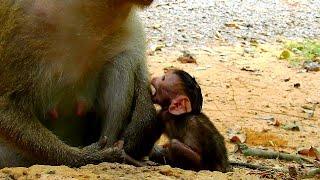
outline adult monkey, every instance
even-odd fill
[[[6,0],[0,0],[0,167],[9,166],[22,166],[37,163],[41,164],[79,166],[90,163],[96,163],[104,161],[120,161],[123,152],[116,148],[107,148],[120,139],[124,139],[124,150],[134,158],[140,158],[150,152],[157,135],[153,131],[156,125],[154,116],[155,112],[151,101],[144,55],[145,47],[144,33],[138,19],[135,14],[135,6],[145,7],[151,4],[152,0]],[[88,129],[87,122],[75,116],[81,116],[91,109],[97,112],[98,118],[102,120],[102,131],[97,135],[106,136],[107,144],[97,142],[82,149],[76,147],[88,145],[85,141],[86,136],[92,136],[99,128]]]

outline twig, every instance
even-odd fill
[[[320,168],[317,168],[313,169],[307,172],[302,178],[312,178],[318,175],[320,175]]]
[[[214,100],[213,102],[219,112],[223,114],[223,116],[227,116],[226,115],[223,111],[221,111],[219,107]]]
[[[296,155],[284,153],[267,150],[258,149],[254,148],[249,148],[247,145],[243,144],[238,144],[239,147],[242,153],[246,156],[255,156],[264,158],[269,159],[278,159],[289,161],[294,161],[300,164],[304,163],[302,162],[306,162],[312,164],[314,163],[310,160],[303,157],[299,155]]]
[[[307,117],[305,117],[297,115],[289,114],[278,112],[272,112],[256,109],[240,108],[230,108],[228,109],[210,109],[210,111],[230,111],[245,110],[256,111],[268,114],[273,114],[282,115],[290,117],[294,117],[303,119],[307,119]]]
[[[287,173],[289,171],[286,169],[278,168],[274,168],[266,166],[252,164],[241,162],[233,161],[229,161],[229,163],[233,166],[238,166],[247,168],[257,170],[269,170],[274,171]]]
[[[295,115],[283,113],[277,112],[270,112],[262,110],[256,109],[248,109],[248,110],[261,112],[271,114],[286,115],[284,116],[294,117],[298,118],[307,119],[306,117]]]
[[[230,87],[232,91],[232,99],[234,102],[234,103],[236,110],[238,110],[237,101],[236,103],[235,96],[235,92],[233,86],[232,88],[232,84]]]

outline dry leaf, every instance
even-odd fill
[[[235,143],[244,143],[246,140],[246,136],[238,131],[232,130],[228,130],[228,136],[230,140],[230,142]]]
[[[279,120],[276,120],[273,125],[277,127],[279,127],[281,124]]]
[[[230,141],[234,143],[241,143],[241,141],[239,137],[238,136],[234,136],[230,138]]]
[[[267,146],[278,147],[286,147],[288,143],[289,142],[282,138],[277,134],[276,134],[269,132],[258,132],[250,129],[246,129],[245,131],[246,135],[246,143],[249,145],[260,146],[269,147]]]
[[[269,125],[273,126],[278,127],[282,124],[281,123],[279,120],[274,120],[276,121],[269,121],[268,124]]]
[[[182,56],[177,59],[177,60],[182,63],[184,64],[187,63],[192,63],[197,64],[196,59],[195,60],[192,56],[186,57]]]
[[[196,60],[191,53],[187,51],[183,51],[183,55],[178,58],[177,60],[180,62],[185,64],[186,63],[192,63],[197,64],[197,61]]]
[[[318,150],[316,148],[312,147],[309,149],[303,149],[298,151],[298,154],[304,155],[306,156],[313,157],[317,160],[319,161],[320,159],[320,154]]]
[[[224,26],[238,29],[240,29],[239,25],[235,22],[229,22],[224,24],[226,25]]]

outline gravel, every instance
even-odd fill
[[[320,0],[157,0],[151,7],[141,12],[142,17],[146,27],[147,35],[150,44],[163,44],[167,47],[175,47],[179,46],[186,47],[210,46],[214,44],[217,39],[224,40],[228,43],[233,44],[242,41],[249,41],[253,40],[261,43],[272,42],[284,38],[292,39],[311,38],[320,38]]]

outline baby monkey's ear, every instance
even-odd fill
[[[186,96],[185,95],[181,95],[173,99],[168,109],[171,114],[176,115],[180,115],[182,114],[191,112],[192,110],[190,99]]]

